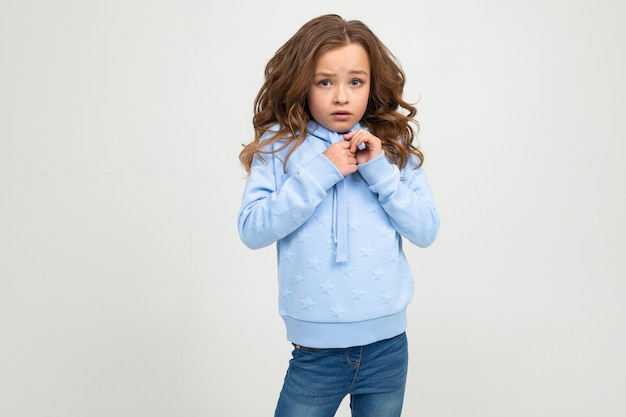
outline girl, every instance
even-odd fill
[[[406,308],[413,295],[413,279],[402,248],[403,237],[422,248],[431,245],[439,229],[439,218],[422,165],[423,155],[414,143],[416,108],[402,99],[405,75],[392,54],[367,26],[358,20],[346,21],[336,15],[323,15],[304,24],[272,57],[265,68],[265,81],[256,98],[254,118],[255,139],[241,150],[240,160],[248,175],[238,219],[240,239],[253,250],[276,242],[278,258],[279,310],[294,348],[275,413],[275,417],[332,417],[347,394],[354,417],[400,416],[407,374]]]

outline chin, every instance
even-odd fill
[[[356,123],[357,122],[351,122],[345,121],[347,122],[336,122],[328,123],[325,127],[330,130],[341,133],[342,132],[346,132],[352,128]]]

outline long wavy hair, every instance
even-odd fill
[[[368,54],[371,68],[371,82],[370,95],[365,113],[361,121],[373,134],[381,139],[384,152],[399,168],[403,168],[409,155],[416,155],[421,166],[424,158],[418,146],[413,144],[420,125],[415,119],[417,109],[402,98],[406,78],[399,62],[391,52],[367,26],[358,20],[347,21],[337,15],[330,14],[317,17],[304,24],[284,45],[280,47],[265,67],[265,81],[255,98],[253,124],[256,138],[243,148],[239,156],[242,165],[249,174],[254,156],[274,153],[291,146],[283,162],[285,171],[287,160],[297,147],[303,143],[307,135],[306,124],[312,119],[307,102],[307,93],[313,78],[317,58],[326,51],[352,43],[361,45]],[[271,150],[268,146],[280,140],[286,141],[277,149]],[[263,138],[268,131],[272,133]]]

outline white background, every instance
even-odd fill
[[[252,140],[252,106],[267,60],[307,19],[329,12],[364,21],[399,58],[408,76],[406,99],[418,102],[419,139],[427,158],[425,166],[443,219],[437,243],[425,250],[405,246],[415,274],[417,292],[409,311],[410,370],[404,415],[438,417],[620,417],[626,415],[626,237],[626,125],[626,3],[620,0],[491,0],[299,2],[272,0],[258,2],[160,1],[25,1],[1,1],[0,5],[0,415],[8,417],[271,416],[291,350],[276,308],[275,249],[249,250],[239,240],[235,223],[245,176],[237,158],[242,143]],[[349,415],[345,402],[338,415]]]

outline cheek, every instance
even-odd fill
[[[321,98],[319,94],[309,94],[307,100],[308,105],[310,110],[313,111],[317,111],[321,108],[323,107],[323,100],[321,100]]]
[[[363,110],[364,112],[367,107],[369,100],[369,92],[359,97],[359,108],[360,106]]]

